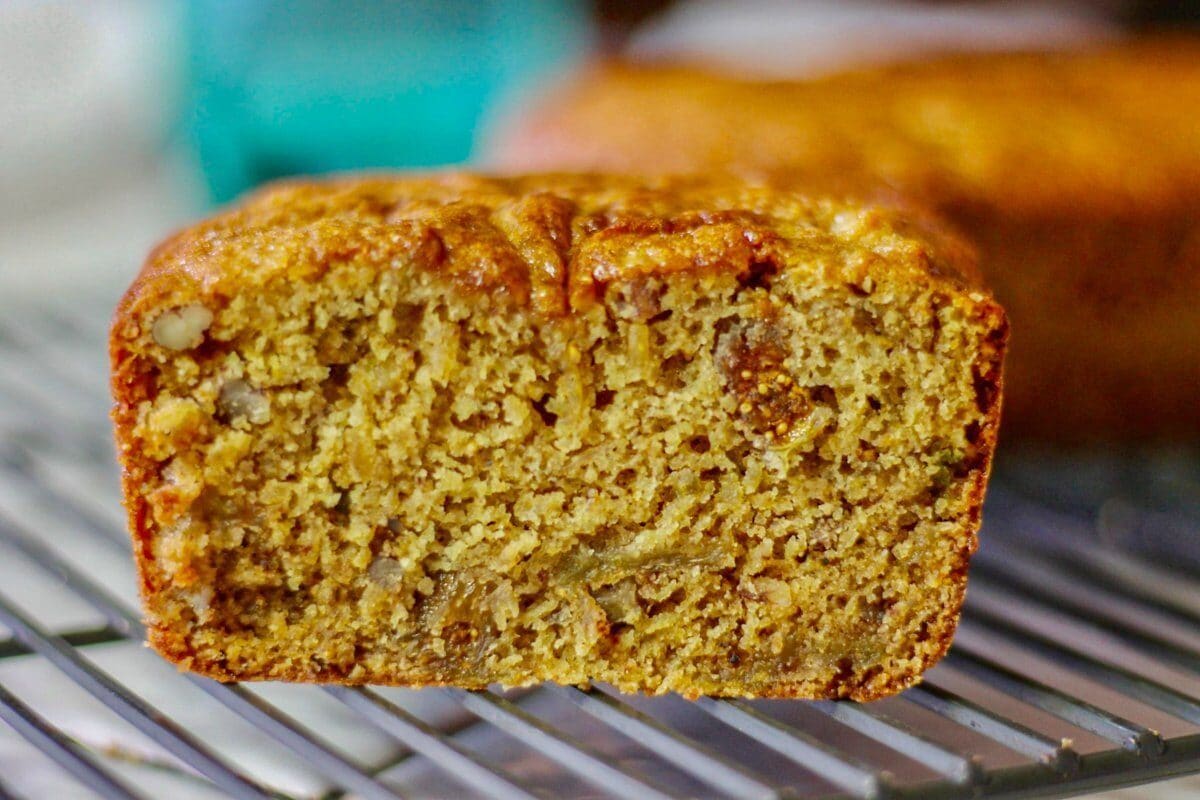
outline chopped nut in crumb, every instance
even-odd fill
[[[197,346],[204,340],[204,333],[213,323],[213,313],[201,304],[191,304],[162,313],[154,323],[152,329],[153,340],[158,344],[170,350],[187,350]]]
[[[373,560],[368,569],[368,577],[375,584],[383,588],[391,588],[397,586],[403,581],[405,570],[403,566],[398,560],[388,557],[380,557]]]
[[[789,607],[792,603],[792,594],[789,585],[783,581],[768,577],[758,577],[749,581],[749,590],[748,595],[753,598],[779,607]]]
[[[221,387],[218,398],[218,409],[231,420],[244,419],[253,424],[264,424],[270,420],[270,401],[262,391],[255,388],[243,379],[235,379],[225,382]]]

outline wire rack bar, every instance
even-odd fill
[[[75,648],[81,648],[101,644],[108,644],[126,640],[125,636],[107,626],[103,627],[59,634],[63,641]],[[0,639],[0,661],[18,656],[27,655],[32,651],[16,639]]]
[[[87,397],[95,388],[105,388],[104,366],[85,349],[58,336],[40,320],[31,325],[29,320],[23,319],[19,326],[0,318],[0,343],[30,352],[40,351],[44,356],[42,363],[58,366],[53,371],[56,377],[71,385],[77,395]],[[52,321],[56,325],[63,325],[60,319]]]
[[[403,794],[378,780],[366,770],[339,754],[289,716],[238,684],[224,684],[194,675],[186,675],[188,681],[272,738],[290,749],[324,775],[349,790],[371,800],[403,800]]]
[[[462,782],[471,786],[487,796],[503,800],[538,800],[538,797],[502,770],[488,765],[439,731],[369,689],[355,689],[331,685],[324,690],[415,752],[425,757]]]
[[[19,451],[22,461],[20,483],[28,488],[33,496],[55,499],[58,504],[64,504],[84,528],[116,543],[124,552],[130,549],[130,537],[127,531],[127,517],[121,504],[113,502],[113,496],[119,489],[118,478],[98,468],[96,460],[71,454],[52,451],[47,447],[23,446]]]
[[[928,680],[921,685],[908,689],[904,697],[922,707],[984,735],[1017,752],[1022,753],[1047,766],[1061,775],[1070,775],[1079,768],[1079,756],[1068,741],[1053,739],[985,708]]]
[[[1140,649],[1152,652],[1160,659],[1178,662],[1190,669],[1200,669],[1200,633],[1186,623],[1182,623],[1177,614],[1165,612],[1134,599],[1114,594],[1083,582],[1067,573],[1042,567],[1035,572],[1010,563],[1001,585],[992,569],[980,569],[976,583],[989,603],[993,594],[1013,595],[1017,590],[1023,598],[1036,598],[1072,615],[1101,625]]]
[[[63,485],[56,481],[45,481],[37,479],[30,474],[37,462],[19,440],[0,447],[0,473],[29,496],[40,499],[57,516],[65,517],[64,523],[78,526],[97,537],[123,554],[131,550],[129,534],[124,530],[114,525],[117,520],[101,518],[83,505],[69,485]]]
[[[1131,751],[1151,757],[1161,755],[1165,746],[1158,732],[1109,712],[1009,669],[961,645],[946,659],[949,665],[991,687]]]
[[[1108,551],[1085,554],[1081,559],[1097,577],[1111,581],[1128,595],[1151,601],[1164,608],[1173,610],[1185,616],[1195,624],[1200,624],[1200,582],[1191,577],[1163,569],[1155,565],[1127,558],[1120,558]]]
[[[615,793],[619,796],[645,798],[649,800],[669,800],[670,795],[644,779],[630,775],[612,766],[607,758],[595,752],[588,746],[530,714],[512,702],[487,692],[475,693],[454,689],[449,691],[470,712],[528,745],[590,783]]]
[[[1125,750],[1112,750],[1087,755],[1082,762],[1082,769],[1069,779],[1043,768],[1044,776],[1035,776],[1025,767],[1009,767],[991,771],[983,795],[987,797],[1002,797],[1007,799],[1072,797],[1090,791],[1111,790],[1191,773],[1195,771],[1191,765],[1197,756],[1200,737],[1182,737],[1174,740],[1164,757],[1150,762],[1132,756]]]
[[[128,608],[106,590],[73,568],[39,538],[35,538],[4,514],[0,514],[0,541],[25,555],[104,616],[108,627],[123,637],[140,641],[144,639],[144,631],[140,619]]]
[[[874,768],[852,755],[842,752],[807,733],[790,727],[760,712],[744,701],[698,698],[697,705],[721,721],[852,795],[867,800],[875,800],[889,796],[892,788],[890,775],[885,772],[877,772]]]
[[[1151,629],[1140,624],[1128,626],[1123,614],[1113,615],[1096,611],[1080,599],[1071,597],[1071,588],[1061,593],[1054,587],[1052,576],[1047,576],[1051,585],[1021,585],[1019,592],[989,571],[990,563],[975,573],[972,611],[994,618],[1000,617],[1029,630],[1031,621],[1013,613],[1012,608],[1020,602],[1038,607],[1037,619],[1068,618],[1076,629],[1086,632],[1097,643],[1108,640],[1154,656],[1157,660],[1176,665],[1188,672],[1200,673],[1200,631],[1179,623],[1178,617],[1171,614],[1150,617],[1157,625]],[[1200,596],[1200,582],[1179,575],[1178,580],[1185,581],[1193,594]],[[1088,596],[1103,606],[1105,599],[1105,592],[1096,589],[1088,591]],[[1143,601],[1126,598],[1127,609],[1140,607]],[[1153,614],[1157,609],[1152,606],[1145,606],[1146,613]]]
[[[1107,590],[1094,573],[1080,570],[1079,566],[1053,556],[1048,558],[1027,554],[1009,545],[993,544],[994,558],[983,561],[979,570],[986,574],[1002,575],[1006,583],[1040,591],[1052,587],[1058,597],[1073,606],[1101,612],[1131,629],[1157,631],[1170,630],[1182,638],[1200,642],[1200,634],[1193,625],[1200,621],[1200,613],[1194,613],[1187,609],[1166,608],[1152,599],[1138,598],[1138,590],[1145,587],[1145,581],[1126,575],[1119,579],[1125,592],[1119,593]],[[1185,598],[1196,599],[1200,594],[1200,582],[1179,574],[1169,577],[1176,588],[1182,591]],[[1154,582],[1167,577],[1156,571],[1153,576]]]
[[[61,419],[74,420],[85,418],[86,410],[71,399],[79,396],[75,393],[46,387],[32,378],[22,370],[11,366],[0,360],[0,393],[16,401],[19,405],[30,408],[39,408]]]
[[[628,737],[708,785],[733,796],[750,800],[770,800],[778,797],[778,792],[717,752],[640,712],[618,698],[593,690],[586,691],[571,687],[555,687],[556,691],[585,712]]]
[[[143,797],[101,766],[82,748],[16,697],[4,685],[0,683],[0,718],[24,738],[44,753],[70,774],[107,800],[138,800]],[[0,786],[0,799],[5,796]]]
[[[972,629],[979,625],[983,632],[1001,636],[1036,655],[1171,715],[1200,726],[1200,702],[1184,694],[1117,665],[1103,663],[1077,651],[1059,646],[1041,635],[1024,630],[991,613],[974,610],[961,624]]]
[[[1019,533],[1008,545],[992,541],[978,553],[972,568],[986,567],[1026,550],[1032,550],[1061,562],[1086,567],[1096,577],[1113,582],[1119,590],[1129,595],[1152,599],[1161,606],[1185,613],[1194,621],[1200,622],[1200,582],[1192,575],[1119,552],[1095,546],[1096,536],[1091,527],[1072,516],[1043,507],[1034,507],[1003,486],[993,484],[989,489],[989,521],[1006,530]]]
[[[906,724],[890,718],[883,712],[862,704],[850,702],[815,701],[810,706],[852,729],[885,745],[906,757],[949,779],[955,784],[976,785],[983,782],[985,774],[978,760],[955,752],[913,730]]]
[[[131,691],[91,664],[62,639],[46,631],[17,609],[8,598],[0,593],[0,623],[9,628],[20,641],[41,656],[134,727],[157,742],[169,752],[194,768],[228,794],[247,800],[265,800],[270,794],[247,779],[171,720]]]

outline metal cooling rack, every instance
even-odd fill
[[[1156,520],[1170,519],[1168,545],[1140,548],[1136,557],[1118,549],[1077,493],[1065,500],[1045,495],[1036,468],[1020,468],[997,481],[990,498],[983,548],[973,568],[968,605],[952,654],[918,687],[878,703],[684,700],[621,696],[600,685],[587,691],[554,687],[508,693],[219,683],[178,673],[140,645],[142,635],[109,438],[104,337],[110,298],[79,297],[0,311],[0,720],[0,797],[341,798],[745,797],[885,798],[1056,797],[1200,772],[1200,574],[1195,570],[1199,525],[1191,507],[1155,510],[1124,496],[1120,530],[1139,530],[1138,542],[1153,541]],[[1171,478],[1183,499],[1200,497],[1200,460],[1188,455]],[[1190,561],[1177,548],[1181,541],[1196,548]]]

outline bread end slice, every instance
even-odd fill
[[[119,308],[112,330],[114,418],[151,645],[181,667],[225,680],[272,679],[416,686],[608,682],[625,691],[725,696],[877,698],[910,686],[949,647],[962,601],[996,434],[1006,325],[1002,310],[972,279],[968,250],[892,212],[732,184],[575,176],[441,177],[367,179],[282,186],[176,236],[157,250]]]

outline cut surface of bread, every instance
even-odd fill
[[[736,696],[875,698],[901,690],[946,652],[958,619],[998,422],[1006,319],[973,277],[970,250],[893,212],[730,183],[560,175],[505,179],[446,175],[282,184],[158,247],[116,311],[111,340],[116,433],[151,645],[182,667],[219,678],[462,686],[610,682],[622,690]]]
[[[985,278],[1012,319],[1014,334],[1007,375],[1006,438],[1079,442],[1130,439],[1200,440],[1196,398],[1200,388],[1200,129],[1193,110],[1200,106],[1200,38],[1178,36],[1137,39],[1059,53],[985,53],[944,57],[799,81],[754,81],[681,65],[600,64],[560,88],[493,144],[493,164],[506,169],[588,169],[662,173],[721,170],[782,186],[819,187],[866,197],[896,192],[927,205],[959,228],[978,246]]]

